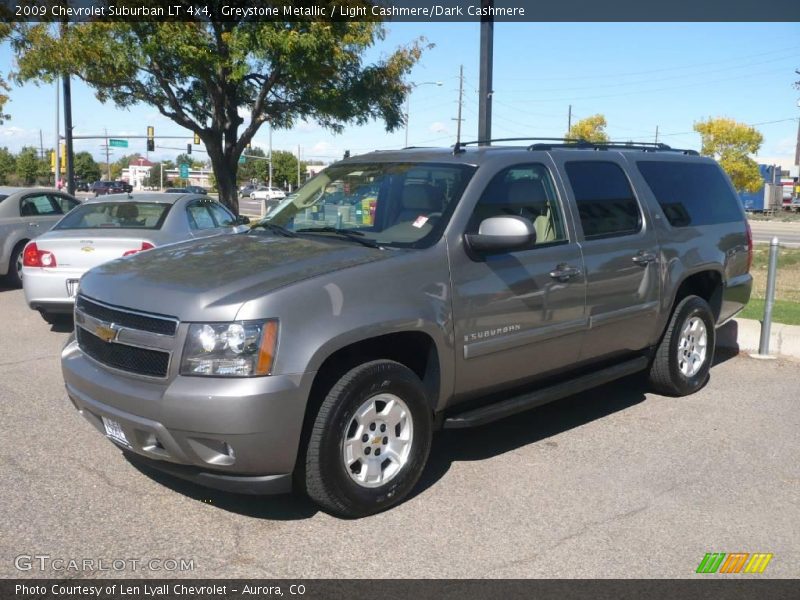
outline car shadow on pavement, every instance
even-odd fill
[[[124,453],[123,454],[126,460],[141,473],[160,484],[174,491],[199,502],[231,512],[254,518],[274,520],[298,520],[310,518],[320,510],[308,498],[300,494],[286,494],[271,496],[263,496],[234,493],[211,489],[176,477],[150,467]]]

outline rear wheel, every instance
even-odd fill
[[[421,381],[410,369],[394,361],[378,360],[365,363],[350,370],[333,386],[320,407],[311,432],[306,455],[306,491],[312,499],[329,512],[346,517],[361,517],[384,510],[401,502],[411,491],[423,471],[430,450],[432,431],[432,416]]]
[[[25,242],[20,242],[14,249],[11,254],[7,278],[9,285],[14,288],[20,288],[22,284],[23,250],[24,252]]]
[[[715,348],[715,326],[713,314],[707,302],[698,296],[687,296],[676,306],[669,324],[655,355],[649,375],[651,386],[659,393],[675,396],[683,396],[696,392],[707,382]]]

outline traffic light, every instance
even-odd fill
[[[155,150],[154,137],[154,126],[147,126],[147,151],[150,152]]]
[[[199,134],[195,133],[194,136],[193,144],[198,145],[200,144],[200,138]]]
[[[60,144],[60,173],[66,173],[66,144]]]
[[[188,143],[187,144],[187,154],[191,155],[192,151],[192,144]]]

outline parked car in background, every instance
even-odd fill
[[[76,191],[88,192],[90,189],[90,184],[87,182],[83,181],[79,181],[75,183],[76,187]]]
[[[189,193],[204,195],[207,195],[208,192],[206,188],[199,186],[195,186],[191,185],[185,187],[186,192]]]
[[[174,188],[167,188],[165,189],[165,193],[174,194],[184,194],[189,192],[186,188],[176,188],[172,187]]]
[[[56,223],[52,230],[30,242],[24,248],[22,268],[25,298],[31,308],[39,311],[43,318],[51,324],[61,316],[71,314],[80,278],[89,269],[110,260],[127,256],[170,243],[246,230],[247,218],[238,218],[220,203],[196,194],[180,196],[157,193],[139,193],[132,195],[113,195],[98,199],[91,199]]]
[[[705,386],[714,360],[715,330],[745,307],[751,292],[752,235],[734,188],[716,160],[663,145],[532,141],[532,145],[409,149],[354,157],[329,166],[245,234],[158,249],[93,269],[83,279],[75,313],[76,337],[62,350],[61,364],[68,395],[80,414],[137,462],[207,486],[254,494],[287,492],[295,485],[332,514],[356,518],[384,510],[406,499],[423,474],[435,429],[476,427],[643,370],[654,392],[683,397]],[[595,412],[604,393],[583,395]],[[674,411],[692,404],[676,401]],[[95,469],[109,463],[98,457]]]
[[[92,184],[89,190],[92,193],[94,193],[95,197],[109,194],[116,193],[114,183],[113,181],[109,181],[101,180],[102,181],[97,181]]]
[[[0,276],[6,276],[6,283],[12,287],[20,287],[22,274],[22,251],[27,242],[45,232],[74,207],[79,205],[80,201],[64,192],[55,189],[39,188],[22,188],[0,187]]]
[[[286,197],[286,193],[278,187],[260,186],[258,188],[252,191],[248,196],[252,199],[259,199],[280,200]]]
[[[126,181],[111,181],[113,191],[109,193],[131,193],[133,190],[132,186]]]
[[[257,185],[251,183],[240,186],[239,190],[239,194],[241,198],[249,197],[252,192],[257,189]]]

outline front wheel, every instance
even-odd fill
[[[657,349],[649,374],[650,382],[656,392],[673,396],[684,396],[696,392],[707,382],[715,348],[715,324],[713,314],[707,302],[698,296],[687,296],[677,305],[662,340]]]
[[[311,432],[306,455],[306,489],[309,496],[327,511],[344,517],[361,517],[384,510],[401,502],[411,491],[423,471],[430,451],[432,432],[432,416],[421,381],[410,369],[394,361],[377,360],[362,364],[345,373],[328,393],[319,410]]]

